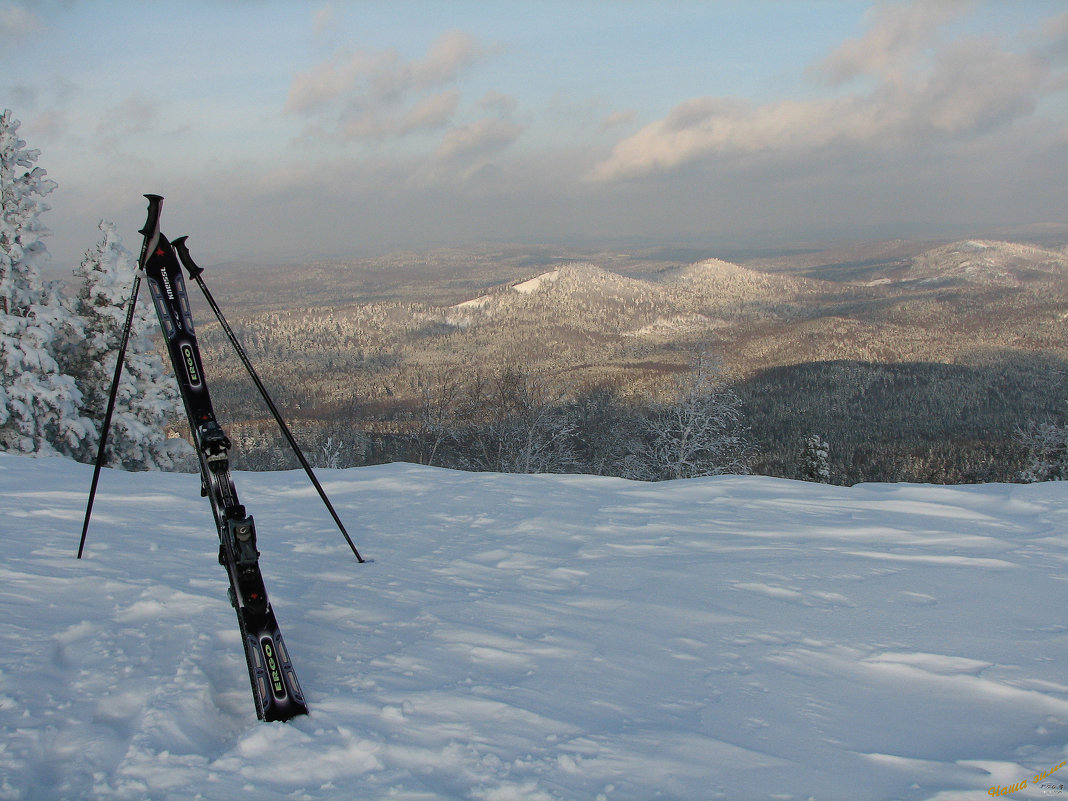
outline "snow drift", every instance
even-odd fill
[[[64,460],[0,455],[0,728],[0,799],[591,799],[966,799],[1027,781],[1014,798],[1042,794],[1034,779],[1063,762],[1068,751],[1068,637],[1064,617],[1068,484],[966,486],[864,485],[842,488],[757,477],[727,477],[647,484],[592,477],[470,474],[400,464],[320,473],[324,485],[370,564],[357,565],[302,473],[238,473],[236,483],[258,525],[264,573],[312,712],[287,724],[257,723],[210,514],[195,475],[104,472],[84,561],[74,559],[91,468]],[[1060,785],[1068,771],[1059,767],[1041,784]]]

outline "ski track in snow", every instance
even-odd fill
[[[989,799],[988,788],[1029,781],[1013,798],[1040,797],[1032,778],[1068,757],[1068,629],[1064,622],[1068,484],[968,486],[868,485],[842,488],[755,477],[726,477],[648,484],[594,477],[469,474],[404,464],[320,472],[320,479],[369,563],[357,565],[302,472],[235,474],[242,500],[256,517],[266,581],[312,712],[287,724],[257,722],[208,504],[193,475],[103,472],[84,560],[74,559],[92,468],[63,460],[0,455],[0,610],[0,799],[473,799],[499,801],[686,799]],[[1046,781],[1068,784],[1068,767]]]

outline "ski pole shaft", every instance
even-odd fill
[[[259,377],[247,355],[201,276],[203,269],[196,265],[189,252],[185,241],[187,237],[183,236],[176,239],[171,243],[188,274],[197,283],[216,316],[235,351],[239,357],[301,465],[318,493],[356,558],[361,564],[365,561],[359,552],[295,439]]]
[[[146,222],[143,228],[139,231],[143,236],[142,246],[120,342],[120,345],[108,401],[100,434],[100,438],[77,557],[82,558],[96,492],[105,456],[106,444],[114,409],[125,353],[127,348],[144,265],[158,243],[160,232],[160,219],[163,200],[162,195],[146,194],[149,204]]]
[[[141,273],[139,270],[135,275],[133,286],[123,329],[112,382],[100,435],[100,439],[94,469],[81,535],[77,558],[82,558],[96,492],[101,471],[104,462],[107,439],[114,410],[120,378],[131,329],[135,307],[141,280]]]

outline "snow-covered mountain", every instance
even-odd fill
[[[568,263],[512,284],[496,288],[491,292],[452,306],[446,312],[446,319],[454,325],[465,327],[479,321],[507,314],[536,314],[547,316],[571,317],[576,307],[596,308],[608,311],[619,311],[639,305],[665,307],[672,303],[669,295],[656,286],[644,281],[623,276],[589,263]]]
[[[1068,731],[1068,628],[1062,620],[1068,484],[959,486],[865,485],[845,488],[752,477],[722,477],[652,485],[592,477],[468,474],[399,464],[319,474],[369,564],[357,565],[302,473],[236,474],[238,490],[258,522],[264,574],[313,712],[286,724],[257,723],[207,503],[195,475],[104,472],[84,561],[74,559],[91,468],[64,460],[0,456],[0,691],[0,799],[522,799],[526,801],[665,799],[977,799],[1027,781],[1026,799],[1064,781]]]
[[[749,268],[715,258],[663,271],[658,277],[661,283],[689,294],[701,294],[712,300],[753,300],[770,297],[781,297],[799,292],[805,284],[812,282]]]
[[[791,299],[821,283],[763,272],[712,258],[695,264],[666,269],[642,278],[624,276],[589,263],[569,263],[455,305],[445,311],[445,321],[462,329],[504,319],[510,329],[529,321],[540,321],[547,326],[584,331],[586,337],[619,336],[660,341],[691,337],[702,338],[730,324],[723,317],[752,316],[754,309]]]
[[[914,258],[907,276],[911,279],[919,278],[931,281],[959,281],[983,285],[1013,287],[1026,283],[1052,279],[1062,281],[1068,276],[1068,253],[1017,243],[987,240],[967,240],[928,250]]]
[[[561,266],[456,305],[453,310],[497,312],[527,298],[533,297],[559,303],[565,299],[578,298],[588,302],[628,303],[646,299],[666,307],[691,303],[694,296],[700,296],[712,304],[780,297],[796,293],[814,282],[755,270],[717,259],[709,259],[697,263],[665,269],[644,279],[623,276],[589,263],[574,263]]]
[[[473,267],[458,252],[435,292],[420,286],[415,277],[416,263],[395,265],[402,286],[368,285],[369,301],[332,307],[274,310],[237,321],[257,363],[271,361],[278,384],[303,388],[307,406],[326,401],[328,416],[350,401],[354,383],[375,402],[387,403],[426,382],[427,373],[476,364],[490,371],[508,364],[562,376],[573,386],[615,383],[650,391],[684,366],[695,348],[713,346],[735,374],[748,377],[765,369],[811,361],[968,362],[984,353],[1064,355],[1063,316],[1068,290],[1064,251],[1011,243],[969,241],[938,247],[898,242],[735,263],[714,258],[683,264],[657,260],[638,263],[599,253],[601,261],[562,262],[543,252],[528,264],[511,261],[507,270],[491,271],[473,255]],[[355,291],[347,284],[376,272],[335,269],[330,278],[334,301]],[[229,345],[208,319],[202,338],[208,357],[229,354]]]

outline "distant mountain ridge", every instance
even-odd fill
[[[730,368],[741,375],[776,365],[844,358],[875,362],[918,361],[951,362],[980,353],[1015,349],[1064,351],[1066,337],[1060,321],[1068,302],[1068,251],[990,240],[964,240],[919,250],[909,258],[866,264],[853,275],[833,280],[710,258],[629,277],[588,262],[569,262],[497,286],[470,299],[441,310],[427,309],[426,314],[464,332],[453,344],[491,356],[503,349],[520,355],[524,340],[543,350],[555,342],[586,365],[624,365],[636,351],[668,355],[703,345],[724,353]]]
[[[231,307],[226,286],[213,287],[261,374],[307,430],[364,430],[370,440],[402,431],[417,415],[430,414],[429,400],[460,381],[487,380],[504,369],[520,369],[572,397],[605,385],[639,400],[669,395],[699,349],[720,357],[730,378],[751,389],[745,395],[765,465],[785,476],[799,436],[816,423],[843,448],[847,436],[831,427],[841,420],[866,421],[848,450],[838,453],[840,475],[856,480],[1011,479],[1023,459],[1012,437],[1020,427],[1059,412],[1068,388],[1060,385],[1068,360],[1068,252],[1061,248],[972,238],[950,243],[890,243],[735,262],[711,257],[683,263],[607,254],[573,259],[542,252],[529,259],[514,251],[503,265],[486,256],[449,250],[446,267],[407,253],[396,271],[393,261],[347,273],[341,265],[230,277],[242,302]],[[247,379],[208,310],[201,310],[202,342],[218,402],[257,432],[258,401],[248,395]]]
[[[713,307],[735,302],[757,300],[762,298],[790,296],[807,291],[826,290],[823,282],[773,274],[716,259],[708,259],[692,264],[667,268],[647,277],[638,278],[621,275],[587,262],[569,263],[520,281],[496,288],[490,292],[452,306],[449,310],[458,313],[450,316],[468,326],[480,316],[494,316],[511,307],[538,305],[548,308],[578,299],[586,303],[621,304],[651,303],[666,314],[677,309],[680,315],[693,314],[687,310],[695,304]]]
[[[903,362],[968,363],[1017,352],[1068,358],[1068,250],[1027,244],[975,239],[933,244],[881,243],[874,247],[738,262],[706,257],[691,263],[652,262],[610,254],[588,259],[554,258],[549,252],[527,259],[512,251],[507,264],[450,249],[447,268],[428,261],[419,284],[420,258],[406,253],[402,269],[387,262],[378,270],[317,267],[310,283],[293,267],[275,283],[269,270],[239,285],[239,296],[251,300],[246,314],[228,312],[266,365],[288,386],[299,386],[309,408],[353,395],[374,400],[409,397],[426,374],[452,364],[463,370],[516,364],[581,383],[615,383],[644,392],[684,367],[695,348],[711,348],[722,357],[731,373],[742,378],[775,366],[844,359],[876,363]],[[206,347],[228,348],[209,320],[204,324]],[[270,311],[256,311],[260,296],[268,297]]]
[[[576,303],[609,307],[618,307],[642,303],[671,304],[670,293],[650,282],[617,274],[587,262],[567,263],[523,280],[498,287],[490,292],[452,306],[446,310],[446,320],[452,324],[467,327],[479,321],[511,312],[540,313],[544,314],[563,313],[565,309]]]
[[[719,259],[714,258],[666,270],[659,275],[660,283],[690,291],[714,291],[741,294],[756,292],[787,291],[800,289],[806,281],[791,277],[773,274]]]
[[[926,251],[914,259],[910,272],[914,276],[936,281],[956,280],[991,286],[1019,286],[1028,282],[1068,277],[1068,252],[1009,242],[982,240],[965,240]]]

